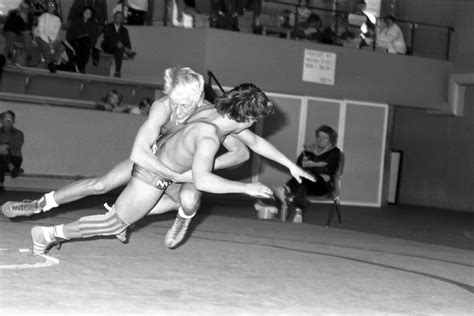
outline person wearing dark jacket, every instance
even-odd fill
[[[12,58],[14,42],[19,42],[23,44],[22,56],[25,61],[29,62],[31,58],[32,42],[33,42],[32,33],[33,16],[30,10],[30,6],[27,1],[23,0],[16,9],[10,10],[7,15],[3,28],[6,41],[6,53],[8,58]]]
[[[70,27],[67,32],[66,38],[75,51],[75,61],[80,73],[85,73],[85,69],[91,53],[91,49],[95,46],[99,33],[99,29],[93,17],[93,9],[90,7],[84,7],[81,18],[78,18],[72,22]]]
[[[132,58],[137,54],[131,50],[131,44],[128,31],[123,25],[124,17],[123,13],[119,11],[114,13],[114,22],[107,24],[104,29],[104,38],[101,44],[102,49],[105,53],[114,55],[115,61],[115,70],[114,77],[121,77],[121,71],[124,54],[126,54],[128,58]]]
[[[107,22],[107,0],[74,0],[70,9],[67,20],[70,26],[76,19],[81,18],[85,7],[91,7],[94,13],[93,19],[101,29]]]
[[[4,190],[3,184],[6,172],[10,172],[11,177],[14,178],[18,177],[24,170],[20,168],[23,161],[21,148],[24,142],[24,135],[22,131],[14,127],[15,117],[15,113],[9,110],[1,114],[2,126],[0,129],[0,191]]]

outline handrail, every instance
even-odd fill
[[[58,71],[54,74],[51,74],[48,70],[40,68],[35,68],[12,65],[7,65],[9,66],[5,66],[4,71],[20,73],[31,76],[49,76],[59,78],[75,79],[80,80],[87,82],[112,83],[118,85],[129,85],[159,89],[164,85],[157,83],[141,80],[130,79],[110,77],[106,77],[98,75],[77,73],[64,71]]]
[[[216,77],[211,70],[207,72],[208,76],[208,84],[212,87],[211,82],[213,78],[216,84],[217,84],[222,93],[226,93],[226,92]]]
[[[37,95],[33,95],[14,93],[4,92],[0,92],[0,100],[5,101],[21,102],[37,104],[45,105],[66,107],[73,108],[91,109],[95,110],[95,102],[93,101],[80,100],[64,98],[52,97],[48,97]]]

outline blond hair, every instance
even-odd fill
[[[204,80],[203,76],[197,73],[188,67],[173,67],[165,70],[164,75],[164,82],[165,80],[163,91],[166,95],[169,95],[173,89],[174,89],[178,86],[185,86],[189,90],[189,94],[190,93],[196,94],[199,98],[203,94],[204,88]]]

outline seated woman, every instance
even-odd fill
[[[300,183],[291,178],[284,186],[275,188],[274,193],[276,198],[281,204],[280,212],[282,220],[286,220],[287,208],[288,210],[287,201],[293,201],[295,208],[295,214],[293,222],[300,223],[303,221],[303,211],[308,203],[306,199],[307,195],[320,196],[328,195],[333,190],[334,184],[334,177],[337,171],[341,154],[340,149],[336,147],[337,139],[337,134],[330,126],[323,125],[315,131],[316,137],[316,144],[305,146],[304,150],[297,159],[297,164],[306,170],[312,172],[316,179],[316,183],[305,179]]]

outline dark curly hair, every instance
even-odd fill
[[[336,146],[338,137],[338,135],[336,131],[334,129],[327,125],[323,125],[314,131],[317,138],[319,132],[322,132],[328,135],[330,141],[333,146]]]
[[[6,111],[0,114],[1,119],[3,119],[5,115],[9,114],[11,117],[12,115],[12,117],[14,121],[16,116],[15,113],[13,111],[9,110]]]
[[[226,115],[231,119],[241,123],[260,119],[274,112],[274,107],[271,101],[263,91],[252,83],[245,83],[238,86],[221,96],[216,98],[215,103],[215,107],[220,115]]]

